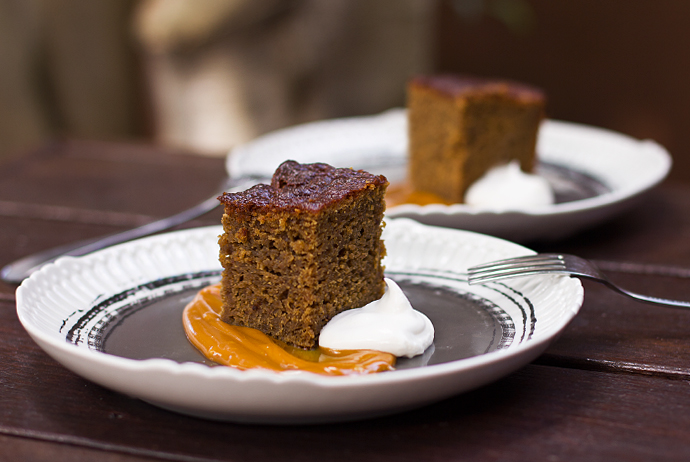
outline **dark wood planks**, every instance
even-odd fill
[[[553,460],[683,460],[690,457],[690,400],[687,392],[690,358],[689,313],[632,302],[594,283],[587,283],[585,304],[580,314],[546,353],[533,364],[489,386],[409,413],[357,423],[313,426],[249,426],[206,421],[170,413],[95,385],[69,372],[38,348],[23,330],[15,314],[13,286],[0,283],[0,428],[1,456],[20,461],[26,453],[37,459],[54,450],[54,460],[101,458],[112,461],[154,459],[195,460]],[[138,146],[95,143],[65,143],[52,146],[0,169],[0,265],[39,249],[125,229],[133,222],[167,216],[212,194],[224,173],[222,159],[205,159]],[[687,272],[690,268],[690,187],[668,183],[641,201],[638,207],[601,226],[561,242],[533,244],[538,251],[561,250],[604,261],[616,281],[637,291],[690,300]],[[10,213],[6,203],[47,205],[53,212],[64,206],[72,215],[48,219],[31,207]],[[218,223],[220,215],[211,214],[187,226]],[[113,190],[125,182],[136,194]],[[169,200],[161,200],[160,191],[167,191]],[[35,189],[51,185],[49,193]]]
[[[160,218],[188,208],[216,193],[225,177],[224,159],[192,156],[144,145],[132,144],[114,144],[94,142],[63,142],[50,145],[0,168],[0,200],[25,204],[39,204],[152,216]]]
[[[44,441],[36,438],[9,436],[0,434],[0,460],[13,461],[52,462],[91,462],[95,461],[102,462],[149,462],[161,459],[135,455],[100,449],[93,449],[88,447],[62,443]]]

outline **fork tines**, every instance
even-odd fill
[[[559,254],[537,254],[532,255],[501,260],[491,262],[475,266],[468,269],[468,284],[475,284],[487,282],[494,280],[520,276],[537,274],[545,272],[566,272],[564,257]]]

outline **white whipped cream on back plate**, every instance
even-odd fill
[[[386,288],[383,297],[360,308],[352,309],[339,313],[322,329],[319,339],[319,346],[336,350],[369,349],[391,353],[399,357],[411,357],[421,354],[433,343],[434,329],[430,320],[423,314],[413,308],[399,286],[392,280],[385,278]]]
[[[519,161],[513,161],[509,163],[492,168],[482,177],[470,186],[465,194],[464,201],[467,205],[507,209],[522,209],[527,207],[549,205],[554,203],[554,193],[547,180],[537,175],[525,173],[520,168]]]

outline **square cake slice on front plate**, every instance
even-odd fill
[[[222,277],[222,320],[230,324],[255,328],[286,344],[309,349],[316,345],[321,328],[333,317],[344,310],[360,307],[381,297],[385,289],[381,260],[386,251],[381,239],[383,214],[385,209],[384,196],[388,183],[385,177],[345,168],[335,168],[326,164],[302,164],[287,160],[275,171],[270,185],[261,184],[239,193],[225,193],[218,198],[224,206],[223,233],[220,237],[220,260],[224,269]]]

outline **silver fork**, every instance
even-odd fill
[[[502,279],[528,275],[543,274],[563,274],[597,281],[622,294],[640,301],[680,308],[690,308],[690,302],[671,300],[638,294],[624,289],[613,283],[592,263],[580,257],[564,254],[538,254],[495,261],[472,267],[468,269],[468,284],[479,284]]]

